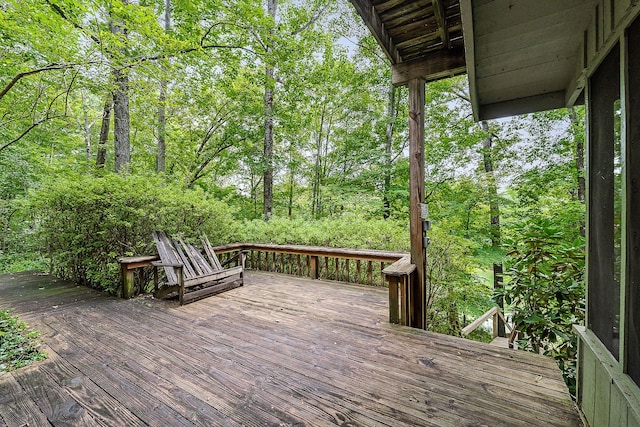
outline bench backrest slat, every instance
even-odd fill
[[[179,259],[168,236],[163,231],[154,231],[153,236],[160,258],[163,263],[173,264],[182,263]],[[174,269],[171,267],[164,267],[168,283],[174,285],[178,282]]]
[[[203,235],[202,241],[204,248],[204,250],[209,260],[210,264],[214,271],[219,271],[223,270],[222,266],[209,241],[207,237]]]

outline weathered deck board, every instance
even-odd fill
[[[44,416],[54,425],[142,425],[319,425],[406,426],[510,425],[581,425],[554,362],[536,355],[387,324],[387,290],[268,274],[249,273],[244,287],[186,306],[147,298],[119,300],[45,276],[24,273],[0,276],[0,308],[8,308],[41,330],[52,357],[29,368],[0,377],[0,425],[41,425]]]

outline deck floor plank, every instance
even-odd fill
[[[0,377],[0,422],[9,427],[36,426],[43,426],[49,424],[46,416],[40,409],[36,403],[30,398],[22,387],[11,374],[6,374]]]
[[[8,390],[12,396],[0,401],[0,421],[19,425],[19,420],[43,414],[56,418],[52,407],[42,403],[43,393],[52,392],[53,404],[69,403],[67,412],[79,412],[88,418],[59,418],[69,425],[81,425],[85,422],[108,425],[191,425],[256,426],[269,425],[321,426],[330,425],[375,426],[541,425],[576,426],[581,424],[554,362],[541,356],[388,324],[387,290],[273,274],[248,273],[243,287],[181,307],[174,302],[142,297],[127,301],[106,297],[92,290],[33,273],[0,276],[0,308],[7,308],[43,331],[43,338],[54,358],[0,379],[0,390]],[[25,406],[16,402],[27,395]]]

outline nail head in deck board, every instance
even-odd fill
[[[347,422],[364,425],[463,425],[472,423],[527,425],[579,425],[554,361],[539,356],[387,324],[387,289],[326,282],[274,274],[249,273],[244,287],[181,308],[172,302],[144,299],[122,300],[110,298],[79,300],[73,311],[31,317],[47,331],[42,337],[63,359],[116,399],[128,401],[130,411],[151,424],[160,424],[157,418],[142,418],[147,402],[165,402],[158,407],[167,409],[173,395],[182,415],[172,412],[177,420],[197,415],[198,399],[209,405],[197,423],[216,419],[218,423],[256,425],[266,422],[303,422],[311,426]],[[38,309],[37,304],[21,305],[14,285],[0,275],[0,285],[16,298],[10,304],[24,307],[23,315]],[[514,408],[512,416],[491,405],[496,395]],[[220,408],[220,418],[216,418],[210,407]],[[120,396],[117,391],[120,382],[125,389]],[[121,324],[136,325],[126,331]],[[423,359],[431,361],[429,367],[419,361]],[[80,294],[82,289],[67,285]],[[171,418],[168,411],[162,417]]]

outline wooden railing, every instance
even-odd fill
[[[285,245],[250,243],[237,243],[213,248],[221,261],[233,256],[240,251],[247,251],[246,268],[261,271],[274,272],[317,279],[332,280],[376,286],[385,286],[383,271],[389,265],[404,257],[406,253],[372,250],[366,250],[320,247],[295,245]]]
[[[406,326],[414,326],[417,322],[414,308],[411,304],[411,293],[415,279],[416,265],[411,263],[410,256],[411,255],[407,254],[383,270],[385,276],[388,283],[389,295],[389,322],[399,324]]]
[[[504,322],[505,326],[508,330],[507,339],[508,337],[508,348],[515,348],[514,343],[518,336],[517,332],[513,328],[506,320],[503,314],[498,307],[493,307],[476,319],[469,325],[462,329],[462,336],[466,337],[486,322],[490,318],[492,318],[492,323],[493,337],[494,339],[498,337],[498,322],[500,318]]]

